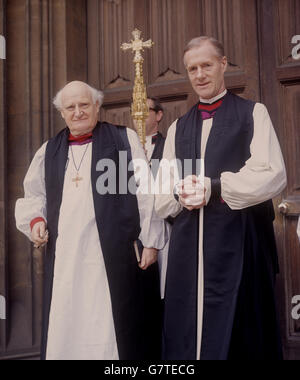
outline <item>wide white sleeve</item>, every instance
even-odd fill
[[[158,217],[154,209],[154,192],[151,190],[154,183],[149,164],[146,158],[144,150],[140,142],[137,133],[130,129],[127,129],[127,133],[132,153],[132,160],[135,177],[135,181],[138,185],[137,193],[137,198],[140,216],[141,230],[140,239],[144,247],[153,248],[160,250],[164,248],[168,240],[168,232],[165,225],[164,220]]]
[[[250,159],[246,162],[244,167],[237,173],[227,172],[222,173],[221,178],[222,197],[232,210],[242,209],[253,206],[273,198],[281,193],[286,186],[287,181],[285,165],[279,143],[268,112],[264,105],[257,103],[253,111],[254,125],[254,136],[250,147],[251,155]]]
[[[46,207],[46,200],[45,177],[45,155],[47,143],[45,143],[38,151],[35,156],[26,175],[24,182],[24,191],[25,193],[24,198],[17,200],[15,211],[16,225],[18,229],[23,233],[31,240],[31,232],[30,223],[37,218],[42,218],[47,222]]]
[[[180,180],[178,167],[176,159],[175,146],[175,139],[177,123],[177,119],[169,128],[167,138],[165,144],[163,157],[161,161],[156,179],[155,204],[155,209],[157,213],[161,218],[166,219],[171,216],[171,217],[175,217],[181,212],[183,208],[180,203],[175,200],[173,191],[175,186],[178,182]]]

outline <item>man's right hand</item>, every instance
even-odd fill
[[[47,244],[48,240],[48,234],[46,230],[46,226],[45,222],[39,222],[34,225],[34,226],[31,233],[31,238],[35,245],[35,248],[39,248]]]

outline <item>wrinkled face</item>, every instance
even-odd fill
[[[74,136],[80,136],[86,134],[91,133],[97,124],[100,107],[98,103],[94,104],[89,88],[84,84],[84,83],[76,82],[72,83],[65,87],[62,94],[62,107],[61,114],[70,130],[71,134]]]
[[[226,57],[220,58],[217,53],[213,45],[209,42],[205,42],[199,47],[197,47],[187,52],[184,57],[186,67],[190,81],[194,90],[201,99],[211,99],[220,94],[225,90],[225,83],[224,76],[227,66],[227,61]]]
[[[149,136],[153,135],[154,134],[158,131],[159,122],[161,121],[163,116],[163,112],[161,111],[156,112],[154,109],[154,105],[155,107],[153,100],[149,99],[147,99],[147,104],[149,108],[149,116],[146,121],[146,135]]]

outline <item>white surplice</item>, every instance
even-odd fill
[[[263,104],[257,103],[254,108],[253,114],[254,126],[254,133],[250,148],[251,156],[242,169],[238,173],[224,172],[221,176],[221,194],[222,198],[232,210],[239,210],[253,206],[273,198],[281,193],[286,186],[286,173],[284,161],[278,140],[269,115],[267,109]],[[204,288],[203,247],[203,227],[204,209],[200,210],[199,237],[199,261],[198,284],[198,316],[197,359],[200,358],[202,336],[203,314]],[[175,200],[172,187],[169,194],[160,194],[156,195],[155,206],[156,211],[160,217],[165,218],[178,216],[183,209],[183,206]],[[174,161],[176,158],[175,145],[177,119],[169,129],[165,145],[164,158],[168,161]],[[201,147],[201,158],[205,160],[205,153],[208,140],[213,124],[213,118],[203,121]],[[205,195],[206,203],[209,203],[211,192],[211,179],[205,176],[205,186],[207,190]],[[164,175],[162,183],[174,183],[179,176],[178,171],[171,174],[171,180]],[[227,91],[212,99],[209,100],[199,99],[204,103],[212,104],[226,95]],[[159,170],[165,172],[163,168],[166,163],[162,162]],[[167,184],[162,186],[167,189]],[[161,177],[158,172],[158,179]]]
[[[82,159],[79,175],[82,179],[77,186],[73,181],[77,174],[70,147],[64,182],[63,195],[58,224],[58,238],[56,244],[54,278],[48,335],[47,354],[47,360],[119,360],[109,287],[95,216],[91,178],[92,143],[81,145],[72,145],[75,163],[78,168]],[[37,217],[43,217],[46,221],[45,160],[46,142],[37,153],[24,180],[25,198],[18,200],[16,207],[16,215],[17,227],[30,238],[30,222]],[[153,247],[159,249],[165,246],[166,240],[164,225],[163,221],[154,212],[154,196],[139,194],[137,196],[141,222],[141,229],[140,239],[145,247]],[[127,130],[133,160],[138,159],[145,160],[145,155],[135,132]]]

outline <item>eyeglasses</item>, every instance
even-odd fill
[[[158,113],[159,111],[163,111],[162,110],[157,108],[153,108],[149,107],[150,112],[151,111],[155,111],[153,112]]]

